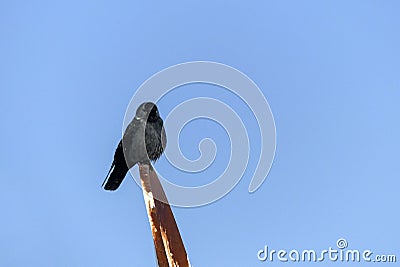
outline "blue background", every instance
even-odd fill
[[[124,112],[134,92],[148,77],[168,66],[192,60],[209,60],[231,65],[248,75],[263,91],[274,114],[277,131],[277,147],[275,161],[268,178],[256,193],[248,195],[247,190],[257,159],[254,154],[245,176],[232,192],[215,203],[197,208],[173,208],[193,266],[282,266],[280,262],[259,262],[256,253],[266,245],[273,249],[325,249],[335,247],[337,238],[346,237],[350,249],[369,249],[378,254],[400,254],[398,205],[399,201],[400,69],[399,1],[268,1],[248,2],[196,1],[173,1],[153,3],[145,1],[0,1],[0,147],[1,190],[0,195],[0,266],[154,266],[156,261],[141,190],[130,177],[116,193],[104,192],[100,186],[110,166],[114,150],[120,137]],[[181,137],[182,150],[192,159],[198,156],[196,139],[212,135],[223,152],[226,145],[224,133],[217,124],[199,121],[186,126]],[[211,86],[204,86],[203,95],[224,99],[247,117],[245,108],[234,97]],[[189,86],[180,88],[181,92],[160,102],[162,117],[180,101],[192,97]],[[225,153],[221,152],[214,168],[196,176],[197,181],[208,181],[219,174],[227,162]],[[331,262],[318,263],[286,263],[292,266],[327,266]],[[189,175],[171,170],[182,181],[196,179]],[[250,118],[248,125],[249,133],[257,130]],[[158,164],[160,168],[166,162],[163,157]],[[344,266],[348,264],[339,262],[332,265]]]

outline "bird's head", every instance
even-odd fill
[[[150,102],[144,102],[146,103],[142,103],[138,108],[136,112],[136,117],[142,119],[144,119],[148,121],[155,121],[159,118],[159,114],[157,106],[154,103]]]

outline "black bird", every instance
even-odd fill
[[[162,120],[159,114],[157,106],[153,103],[149,102],[145,102],[138,107],[135,116],[126,129],[122,138],[117,147],[112,164],[107,176],[102,185],[103,189],[113,191],[117,189],[126,175],[129,169],[138,163],[150,163],[150,161],[156,161],[162,154],[166,145],[166,136]]]

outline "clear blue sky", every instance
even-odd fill
[[[400,5],[397,1],[260,1],[256,2],[182,1],[57,1],[0,1],[0,174],[1,182],[0,205],[0,266],[155,266],[154,251],[141,191],[130,177],[116,193],[104,192],[100,186],[109,168],[116,145],[120,137],[124,113],[134,91],[151,75],[170,65],[193,60],[209,60],[231,65],[251,77],[263,91],[273,111],[277,130],[277,147],[275,160],[268,178],[256,193],[248,195],[247,190],[255,166],[252,162],[242,180],[230,194],[215,203],[199,208],[173,208],[193,266],[309,266],[301,263],[259,262],[256,253],[266,245],[274,249],[326,249],[342,237],[346,238],[351,249],[370,249],[377,253],[400,255],[398,204],[399,200],[400,102]],[[209,122],[195,122],[183,132],[181,140],[183,151],[190,157],[196,158],[198,138],[216,135],[218,140],[221,129]],[[192,176],[171,170],[181,181],[206,181],[217,174],[227,161],[222,152],[216,166],[205,173]],[[189,87],[159,103],[162,116],[183,99],[192,97]],[[204,86],[203,95],[224,99],[246,113],[235,98],[210,86]],[[314,266],[332,265],[326,262],[310,264]],[[388,264],[371,264],[371,266],[395,266]],[[158,164],[162,166],[166,162],[164,157]],[[255,130],[249,121],[249,132]]]

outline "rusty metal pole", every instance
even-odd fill
[[[139,167],[140,175],[145,203],[153,238],[153,239],[159,267],[173,267],[177,266],[182,267],[191,267],[178,227],[164,191],[156,173],[150,164],[140,164]]]

